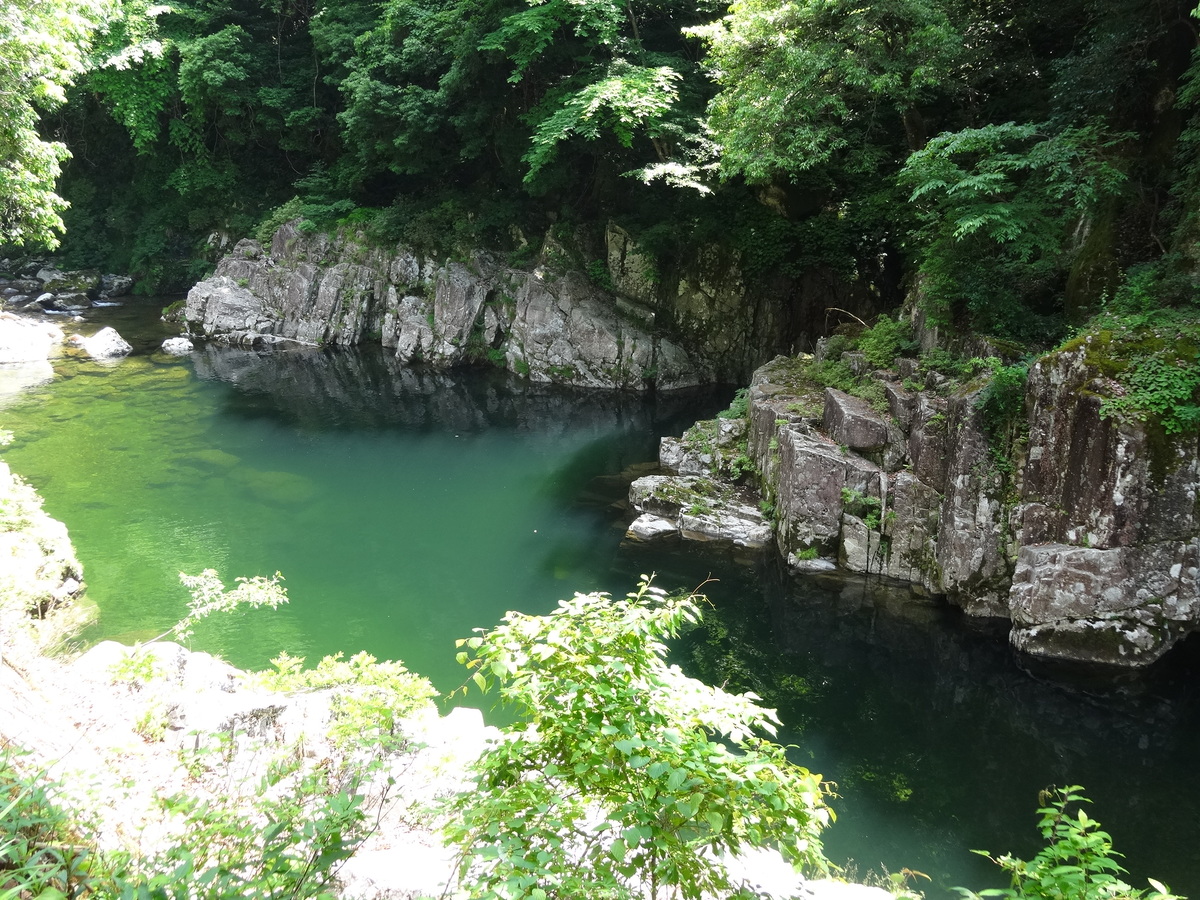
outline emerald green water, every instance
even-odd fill
[[[656,422],[667,431],[714,403],[703,398],[660,402],[532,387],[496,373],[457,377],[390,368],[381,351],[347,354],[304,351],[268,356],[216,348],[182,359],[142,353],[109,368],[79,358],[58,361],[58,377],[0,415],[16,438],[5,454],[13,467],[44,493],[48,511],[69,524],[101,619],[85,638],[145,639],[164,631],[185,612],[187,598],[177,574],[211,567],[228,577],[283,571],[292,601],[278,612],[255,612],[207,621],[196,630],[195,646],[218,651],[238,665],[264,667],[279,650],[315,658],[340,650],[366,650],[381,657],[399,657],[448,693],[462,680],[453,660],[453,640],[496,623],[508,609],[547,611],[562,594],[610,587],[606,570],[621,538],[613,520],[578,502],[593,477],[653,455]]]
[[[798,759],[838,783],[838,822],[828,834],[830,856],[867,870],[917,868],[934,878],[917,886],[940,898],[956,883],[981,888],[998,877],[970,848],[1034,853],[1037,792],[1050,784],[1083,783],[1139,887],[1149,874],[1192,896],[1200,893],[1200,653],[1191,643],[1149,676],[1118,682],[1026,671],[1007,649],[1002,625],[966,620],[949,608],[855,579],[795,578],[767,559],[756,566],[735,566],[709,551],[622,547],[624,517],[609,506],[624,493],[617,472],[654,457],[658,439],[723,406],[729,394],[642,399],[537,387],[488,371],[446,376],[396,368],[378,350],[271,354],[211,349],[180,360],[152,352],[169,330],[155,322],[158,303],[135,303],[96,313],[134,341],[136,354],[112,367],[66,357],[55,363],[56,378],[0,410],[0,426],[16,435],[4,458],[43,493],[48,511],[68,524],[101,617],[85,639],[153,637],[183,615],[187,598],[177,574],[215,567],[225,576],[284,572],[293,602],[275,612],[256,612],[202,622],[192,646],[217,651],[241,666],[262,667],[280,650],[313,658],[342,649],[401,659],[447,693],[464,680],[453,660],[453,640],[494,624],[508,608],[540,613],[574,590],[628,591],[641,572],[655,571],[664,587],[694,587],[711,575],[720,579],[704,587],[713,604],[704,625],[677,643],[678,660],[696,675],[737,690],[753,689],[779,710]]]

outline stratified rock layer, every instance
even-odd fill
[[[610,222],[603,235],[581,232],[569,238],[572,250],[548,234],[531,269],[507,266],[499,256],[477,251],[456,259],[434,259],[405,247],[370,244],[349,230],[326,234],[303,231],[294,223],[283,226],[266,246],[244,239],[220,262],[214,276],[196,285],[189,296],[184,319],[199,334],[235,344],[265,346],[284,340],[335,346],[378,341],[404,363],[419,361],[438,369],[471,363],[490,363],[539,381],[628,390],[668,389],[713,382],[744,382],[758,365],[778,352],[814,341],[828,305],[869,316],[877,302],[864,285],[821,270],[797,279],[744,273],[737,252],[700,244],[670,261],[655,261],[621,228]]]

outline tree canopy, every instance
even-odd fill
[[[86,69],[93,34],[112,12],[112,0],[9,0],[0,13],[0,243],[24,244],[32,241],[56,247],[63,225],[60,216],[67,204],[56,192],[56,181],[69,150],[61,141],[48,140],[38,131],[39,114],[63,104],[67,87]]]
[[[1185,301],[1196,255],[1195,4],[1189,0],[1069,0],[1049,6],[1027,0],[882,0],[868,4],[828,0],[586,0],[186,0],[160,7],[145,0],[19,0],[4,10],[0,149],[5,242],[54,242],[60,215],[70,229],[63,251],[66,262],[132,270],[152,286],[181,286],[211,263],[215,247],[287,212],[328,228],[350,220],[388,239],[441,250],[457,244],[512,250],[557,223],[595,231],[615,219],[660,263],[701,242],[724,244],[750,277],[798,279],[825,270],[866,285],[885,304],[921,284],[932,316],[1020,340],[1047,339],[1115,295],[1130,267],[1152,264],[1171,304]]]

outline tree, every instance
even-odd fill
[[[113,0],[8,0],[0,12],[0,243],[58,245],[57,234],[64,230],[60,214],[67,204],[56,192],[56,180],[69,153],[64,143],[46,140],[38,131],[40,113],[63,104],[66,89],[85,69],[93,33],[114,10]]]
[[[705,40],[710,49],[706,64],[721,89],[710,105],[708,121],[722,147],[722,171],[726,177],[740,175],[753,184],[784,180],[835,159],[862,173],[872,171],[903,148],[916,149],[926,140],[922,108],[961,81],[957,70],[966,54],[962,33],[947,13],[948,4],[931,0],[886,0],[867,4],[838,0],[737,0],[722,20],[691,31]]]
[[[679,28],[691,17],[709,12],[708,2],[686,4],[668,0],[529,0],[525,9],[508,15],[479,45],[480,50],[502,52],[512,64],[510,83],[534,87],[538,94],[526,118],[534,127],[531,144],[523,158],[528,168],[524,183],[536,186],[540,174],[556,159],[563,145],[577,138],[591,143],[607,136],[627,151],[637,138],[642,138],[658,162],[669,160],[689,118],[684,94],[696,94],[684,84],[701,80],[695,64],[682,50]]]
[[[976,329],[1028,339],[1037,319],[1029,314],[1040,303],[1060,297],[1073,252],[1079,248],[1073,234],[1087,231],[1082,225],[1103,201],[1118,194],[1125,176],[1109,159],[1122,136],[1107,136],[1099,124],[1056,130],[1046,125],[1006,123],[940,135],[909,157],[899,181],[909,188],[921,222],[919,258],[926,309],[944,322],[957,312],[965,312]]]
[[[775,846],[789,859],[814,871],[827,870],[818,834],[833,817],[821,777],[787,760],[784,748],[753,734],[757,730],[773,733],[776,717],[750,694],[735,695],[692,679],[667,662],[666,639],[700,618],[699,597],[669,597],[646,581],[623,601],[604,594],[577,594],[546,617],[509,612],[499,628],[460,642],[460,658],[481,690],[495,685],[503,702],[523,717],[475,763],[473,787],[454,802],[450,837],[462,847],[461,875],[472,896],[479,900],[587,896],[595,899],[731,896],[743,889],[729,875],[721,858],[751,847]]]

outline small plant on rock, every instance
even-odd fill
[[[1042,792],[1039,829],[1047,844],[1033,859],[1026,861],[1008,854],[996,857],[985,851],[973,851],[990,859],[1012,875],[1011,887],[974,892],[963,888],[955,888],[967,900],[981,900],[985,898],[1007,898],[1011,900],[1156,900],[1181,900],[1159,882],[1149,878],[1150,889],[1136,890],[1119,878],[1125,871],[1115,860],[1121,855],[1115,851],[1109,834],[1100,829],[1100,823],[1089,817],[1080,805],[1089,802],[1078,785]]]

